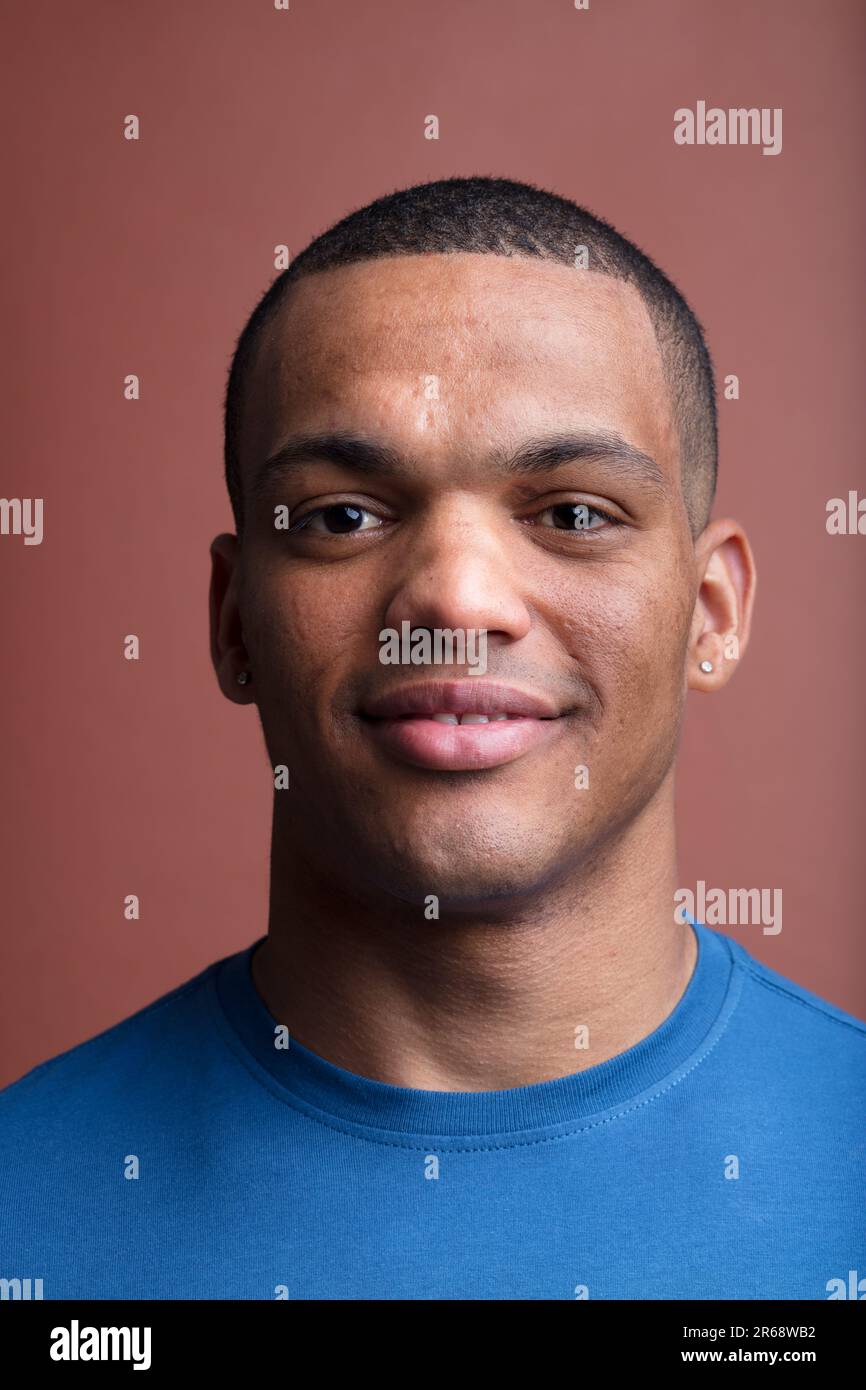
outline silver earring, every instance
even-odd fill
[[[237,683],[241,685],[245,685],[251,680],[251,673],[247,671],[242,671],[237,674],[236,679]]]
[[[700,668],[702,672],[708,673],[712,672],[714,668],[712,663],[708,660],[704,660],[700,662]]]

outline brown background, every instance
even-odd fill
[[[756,956],[849,1011],[866,1017],[862,911],[864,799],[864,537],[826,535],[826,500],[866,486],[863,463],[864,41],[866,10],[859,0],[594,0],[582,14],[568,0],[294,1],[284,14],[265,0],[156,0],[92,3],[7,8],[3,123],[6,166],[3,270],[5,425],[2,495],[45,498],[44,544],[0,536],[0,578],[4,602],[1,1082],[108,1026],[265,930],[270,774],[254,711],[226,703],[209,669],[206,622],[208,542],[231,518],[221,479],[221,401],[231,350],[248,312],[274,276],[272,247],[285,241],[293,255],[337,217],[381,194],[428,178],[477,173],[524,178],[583,202],[635,240],[680,283],[705,325],[719,376],[739,374],[742,399],[721,403],[722,480],[716,514],[733,511],[749,529],[761,573],[753,644],[731,687],[716,699],[693,697],[681,759],[681,885],[782,888],[785,926],[775,938],[750,925],[731,931]],[[757,147],[676,147],[672,113],[701,99],[716,106],[783,107],[783,153],[769,158]],[[143,399],[122,400],[125,373],[141,374]],[[123,660],[122,638],[140,635],[142,661]],[[142,920],[124,921],[123,897],[140,894]],[[141,117],[140,142],[121,138],[126,114]],[[440,117],[440,141],[423,139],[424,116]]]

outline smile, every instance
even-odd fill
[[[506,713],[493,713],[489,715],[481,713],[465,713],[461,715],[445,712],[438,712],[428,715],[419,716],[408,714],[399,717],[404,719],[417,718],[429,719],[435,722],[453,725],[482,724],[504,720],[524,718],[520,715],[510,715]]]
[[[478,771],[506,765],[553,739],[563,728],[563,719],[555,703],[532,693],[471,679],[457,682],[433,682],[407,686],[367,702],[359,713],[361,726],[381,751],[408,765],[437,771]]]

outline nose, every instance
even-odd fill
[[[403,547],[391,573],[392,585],[382,626],[397,629],[407,620],[412,628],[477,629],[507,641],[517,641],[531,629],[531,614],[521,590],[517,533],[511,539],[509,530],[518,524],[492,512],[492,504],[481,499],[461,497],[440,502],[410,529]]]

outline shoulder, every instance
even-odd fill
[[[89,1115],[105,1117],[112,1111],[120,1111],[136,1096],[140,1101],[143,1090],[158,1086],[189,1057],[209,1020],[209,985],[221,962],[215,962],[193,977],[106,1030],[33,1068],[18,1080],[0,1090],[0,1144],[13,1146],[30,1134],[39,1133],[45,1138],[74,1118],[80,1125]]]
[[[866,1023],[759,960],[732,938],[726,937],[736,967],[742,972],[743,988],[741,1001],[742,1025],[753,1034],[755,1044],[769,1063],[796,1068],[801,1083],[832,1083],[832,1088],[857,1086],[861,1092],[866,1088]]]

